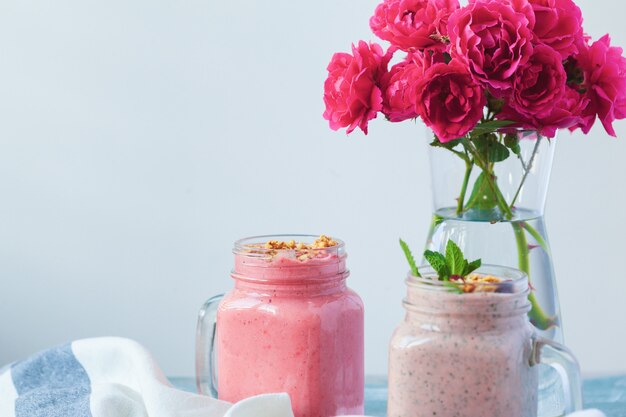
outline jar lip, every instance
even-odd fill
[[[321,235],[305,234],[273,234],[271,235],[261,235],[243,238],[234,242],[233,253],[236,255],[243,255],[253,257],[266,257],[272,254],[279,253],[284,254],[295,253],[297,249],[267,249],[262,247],[252,246],[266,243],[271,240],[284,241],[293,241],[311,244]],[[334,237],[332,238],[338,245],[324,248],[311,248],[305,250],[308,252],[314,254],[341,255],[345,255],[345,241]]]
[[[516,294],[525,293],[529,291],[528,277],[526,273],[518,269],[496,265],[485,264],[475,271],[478,275],[491,275],[504,280],[499,283],[478,283],[474,284],[476,287],[491,288],[490,292],[501,293]],[[418,277],[409,272],[407,276],[406,283],[409,287],[413,287],[432,291],[453,293],[455,289],[448,285],[450,281],[439,281],[437,272],[430,265],[425,265],[418,268],[422,277]],[[466,297],[479,294],[483,291],[479,291],[472,293],[461,294]]]

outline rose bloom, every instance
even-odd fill
[[[541,42],[552,47],[560,53],[562,60],[577,53],[578,49],[577,45],[583,40],[583,34],[582,23],[583,21],[581,9],[571,0],[530,0],[536,16],[536,23],[534,29],[535,34]]]
[[[509,101],[498,116],[499,119],[517,121],[522,123],[524,127],[539,130],[544,136],[554,137],[559,128],[568,128],[580,122],[580,115],[582,109],[584,97],[573,89],[567,86],[567,75],[563,66],[560,53],[546,45],[538,45],[535,49],[530,61],[521,69],[517,72],[513,80],[513,92]]]
[[[423,77],[425,71],[435,63],[440,62],[445,62],[444,54],[439,51],[428,51],[424,52],[418,52],[408,55],[405,60],[393,66],[388,73],[384,75],[381,82],[381,86],[383,91],[383,112],[389,121],[394,122],[400,122],[408,119],[415,118],[418,116],[415,110],[415,101],[418,94],[416,88]]]
[[[606,35],[601,39],[581,50],[576,58],[584,73],[584,80],[583,87],[586,91],[586,95],[589,100],[589,104],[583,112],[583,119],[579,126],[585,134],[589,132],[595,121],[596,117],[600,119],[606,131],[613,136],[617,136],[611,123],[617,119],[622,119],[626,117],[626,60],[623,56],[623,51],[621,47],[610,46],[610,37]]]
[[[549,46],[539,45],[534,48],[534,52],[527,64],[513,76],[513,92],[510,105],[521,112],[537,115],[548,110],[551,106],[562,94],[566,86],[567,76],[559,53]]]
[[[534,15],[531,5],[525,0],[472,0],[469,5],[457,11],[450,16],[448,27],[448,33],[450,37],[452,56],[466,63],[475,79],[484,85],[495,97],[502,97],[507,94],[512,87],[512,77],[518,69],[528,62],[533,51],[532,41],[534,36],[532,29],[534,25]]]
[[[483,115],[483,109],[486,103],[486,98],[482,86],[475,82],[465,65],[453,59],[449,64],[437,63],[431,66],[425,73],[422,79],[415,89],[418,93],[416,100],[416,113],[421,117],[425,124],[433,130],[441,142],[447,142],[462,137],[474,128]]]
[[[587,98],[575,89],[571,88],[567,86],[561,95],[546,112],[536,115],[520,113],[509,107],[505,106],[502,112],[497,115],[498,119],[503,120],[509,120],[517,122],[523,127],[528,129],[537,130],[542,135],[549,138],[555,137],[558,130],[565,128],[570,128],[580,122],[581,118],[581,114],[589,102]]]
[[[376,9],[370,20],[370,26],[373,32],[380,38],[389,42],[395,47],[408,52],[429,48],[445,47],[440,38],[447,35],[447,28],[448,18],[451,13],[459,8],[459,0],[384,0]]]
[[[334,54],[327,68],[328,76],[324,84],[324,96],[325,110],[323,116],[329,122],[330,126],[334,131],[347,126],[347,133],[351,133],[358,126],[366,135],[369,120],[376,118],[378,112],[382,110],[382,94],[379,85],[380,79],[387,71],[387,65],[391,55],[386,55],[380,45],[374,43],[368,44],[361,40],[357,46],[352,45],[352,55],[347,53],[338,53]]]

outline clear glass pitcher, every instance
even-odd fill
[[[513,417],[537,417],[540,363],[557,368],[563,381],[566,414],[583,408],[579,366],[573,354],[562,345],[541,336],[530,323],[527,314],[530,309],[528,278],[523,272],[506,267],[484,266],[479,270],[480,274],[490,275],[503,279],[502,283],[475,284],[475,292],[459,294],[445,282],[437,281],[437,274],[429,267],[420,268],[422,279],[411,275],[407,278],[407,295],[404,301],[406,317],[395,331],[390,344],[389,359],[389,386],[388,417],[448,416],[467,417],[502,416]]]
[[[264,236],[245,239],[236,242],[234,247],[235,263],[231,276],[234,280],[234,287],[227,295],[210,298],[200,311],[197,330],[196,359],[196,378],[199,392],[232,402],[263,393],[289,392],[295,417],[314,416],[328,417],[345,414],[362,414],[364,402],[364,347],[363,304],[358,295],[346,286],[347,275],[345,244],[337,239],[335,246],[310,249],[266,249],[264,243],[272,241],[314,242],[315,236],[286,235],[282,236]]]

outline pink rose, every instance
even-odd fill
[[[422,119],[435,133],[441,142],[447,142],[462,137],[474,128],[483,115],[483,109],[486,103],[486,99],[483,88],[475,82],[465,65],[453,59],[449,64],[439,63],[434,64],[425,72],[424,76],[415,89],[418,93],[416,100],[416,112]]]
[[[505,107],[502,112],[498,114],[498,119],[516,121],[525,128],[539,131],[543,136],[551,138],[556,136],[557,130],[565,128],[570,128],[580,122],[581,118],[580,116],[589,101],[583,95],[573,88],[566,87],[561,95],[547,111],[535,116],[530,114],[518,113],[510,107]]]
[[[514,10],[519,13],[523,14],[526,18],[528,22],[528,26],[532,31],[535,27],[536,21],[535,12],[532,5],[529,0],[501,0],[500,2],[508,5]],[[468,3],[473,4],[484,0],[469,0]]]
[[[410,52],[444,45],[441,38],[447,35],[447,28],[448,18],[451,13],[459,8],[459,0],[384,0],[376,9],[370,20],[370,26],[373,32],[380,38],[389,42],[394,46],[405,51]]]
[[[361,40],[357,46],[352,46],[353,55],[346,53],[335,53],[327,67],[328,75],[324,85],[324,96],[325,110],[323,116],[329,122],[330,126],[334,131],[347,126],[347,133],[351,133],[357,126],[367,135],[368,120],[376,118],[378,112],[382,110],[382,94],[379,85],[380,79],[387,71],[387,65],[392,54],[386,55],[380,45],[373,43],[368,44]]]
[[[571,0],[530,0],[534,10],[536,18],[535,33],[539,40],[555,49],[561,54],[561,58],[564,59],[579,52],[577,46],[583,38],[582,21],[583,23],[582,13],[579,7]]]
[[[622,119],[626,117],[626,60],[623,56],[623,50],[619,47],[610,46],[610,37],[606,35],[593,44],[582,49],[576,58],[584,73],[584,80],[583,87],[589,100],[589,104],[583,112],[583,121],[578,125],[586,135],[594,124],[597,115],[606,130],[611,136],[617,136],[611,123],[617,119]]]
[[[415,101],[418,93],[416,87],[422,79],[425,71],[435,63],[440,62],[445,62],[444,55],[440,52],[426,51],[409,54],[405,60],[393,66],[388,73],[384,75],[381,82],[381,86],[383,91],[383,112],[391,122],[400,122],[408,119],[415,118],[418,116],[415,110]]]
[[[571,127],[580,121],[580,114],[582,110],[583,96],[579,93],[567,86],[567,75],[563,66],[560,53],[545,45],[537,45],[529,62],[513,77],[513,92],[509,101],[498,116],[501,119],[521,122],[525,127],[539,130],[544,136],[553,137],[558,129]]]
[[[532,30],[534,23],[534,16],[530,4],[525,0],[476,0],[451,15],[449,20],[448,31],[450,38],[452,56],[465,62],[475,79],[487,87],[492,94],[497,97],[503,97],[512,87],[512,78],[518,69],[527,63],[533,51],[532,41],[534,36]]]
[[[551,47],[544,45],[539,45],[534,48],[534,52],[527,64],[517,72],[513,78],[513,92],[510,105],[519,111],[525,113],[535,115],[548,111],[555,100],[559,99],[566,87],[567,78],[560,54]]]
[[[415,110],[415,87],[421,79],[423,72],[412,60],[408,59],[393,66],[387,74],[383,78],[381,82],[383,93],[383,112],[389,121],[394,122],[398,122],[417,117]]]

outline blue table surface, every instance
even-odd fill
[[[586,379],[584,383],[585,408],[596,408],[604,412],[607,417],[626,417],[626,375],[621,376]],[[386,412],[387,389],[386,384],[386,380],[383,378],[372,377],[367,379],[365,390],[365,413],[370,416],[384,417]],[[195,382],[192,378],[170,378],[173,385],[181,389],[192,392],[196,391]]]

